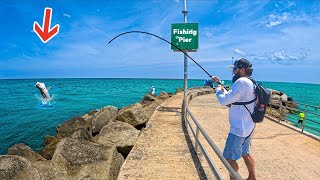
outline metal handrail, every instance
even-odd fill
[[[305,114],[305,117],[304,117],[301,129],[302,134],[304,132],[304,128],[307,127],[307,128],[315,130],[314,129],[314,128],[307,126],[306,126],[306,122],[307,120],[315,123],[319,123],[314,120],[310,120],[310,119],[306,117],[308,115],[306,114],[311,114],[315,116],[320,116],[320,114],[319,114],[312,112],[308,111],[308,106],[306,103],[306,109],[304,110],[296,108],[288,107],[289,106],[284,106],[282,105],[282,101],[281,99],[277,101],[279,103],[272,102],[268,103],[271,105],[276,106],[280,108],[278,111],[280,111],[280,114],[279,123],[281,119],[285,119],[283,117],[283,111],[282,113],[283,108],[295,111],[304,112]]]
[[[320,122],[316,122],[318,121],[311,119],[307,118],[305,119],[314,123],[320,124]]]
[[[222,152],[220,150],[209,136],[196,119],[191,112],[187,104],[186,107],[187,113],[188,113],[195,124],[197,128],[197,132],[199,130],[202,134],[211,147],[219,158],[225,167],[226,167],[230,174],[236,178],[236,180],[240,180],[244,179],[240,176],[240,174],[235,171],[228,162],[223,156]],[[203,153],[206,157],[209,157],[208,159],[206,158],[209,164],[216,176],[216,174],[217,170],[213,165],[212,167],[213,163],[210,157],[204,148],[197,135],[198,134],[195,134],[193,130],[192,130],[194,137],[199,144]],[[189,124],[190,129],[192,128],[188,120],[186,119],[188,126]],[[219,179],[219,177],[215,176]],[[196,150],[197,152],[197,149]],[[221,180],[221,177],[220,178]]]
[[[320,108],[319,107],[318,105],[311,105],[303,103],[300,103],[296,102],[296,104],[307,106],[316,108]]]
[[[199,144],[202,151],[206,159],[209,164],[211,169],[214,173],[215,177],[220,180],[221,178],[222,180],[221,176],[217,170],[217,169],[214,164],[212,159],[211,158],[208,154],[206,150],[201,142],[198,138],[195,138],[196,142]],[[194,128],[193,128],[188,120],[187,121],[187,122],[189,126],[194,137],[198,137],[197,133],[194,132]],[[197,149],[197,148],[198,147],[194,148]],[[196,151],[197,153],[197,150]]]
[[[314,128],[315,127],[305,126],[308,127],[310,129],[312,129],[314,131],[320,132],[320,129]]]

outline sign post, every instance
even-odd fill
[[[187,103],[188,88],[187,84],[188,72],[188,61],[187,52],[195,52],[198,48],[198,23],[187,23],[187,16],[188,12],[186,8],[186,0],[184,0],[184,9],[182,12],[184,15],[184,23],[176,24],[172,24],[171,33],[171,43],[178,47],[179,48],[185,53],[184,56],[184,96],[182,108],[182,117],[185,121],[186,123],[187,117],[187,113],[186,109],[188,102]],[[171,49],[175,51],[179,51],[177,48],[171,45]]]

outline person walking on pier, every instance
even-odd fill
[[[232,70],[234,74],[232,81],[232,85],[231,90],[227,91],[222,85],[218,85],[216,95],[218,100],[221,105],[229,106],[229,117],[230,129],[224,150],[223,155],[235,171],[238,171],[239,167],[237,161],[242,157],[244,160],[246,165],[249,172],[248,180],[256,179],[255,175],[254,164],[254,160],[250,152],[251,140],[252,135],[255,125],[251,117],[251,114],[247,111],[253,112],[254,110],[256,97],[254,93],[254,87],[253,83],[250,79],[253,70],[252,65],[248,60],[243,58],[234,62]],[[236,102],[252,102],[244,106],[242,105],[232,105]],[[221,80],[217,77],[212,77],[213,82],[218,82]],[[230,175],[230,179],[234,179],[234,177]]]
[[[302,112],[299,113],[298,124],[303,124],[303,120],[305,119],[305,114]]]

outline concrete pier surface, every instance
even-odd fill
[[[183,94],[180,93],[161,104],[152,116],[147,127],[143,132],[122,166],[118,179],[215,179],[203,155],[199,152],[197,157],[190,142],[194,143],[190,130],[186,130],[181,119],[181,109]],[[252,146],[251,150],[256,163],[256,171],[257,179],[320,179],[320,142],[301,133],[265,118],[264,122],[257,124],[252,140]],[[222,152],[223,151],[229,128],[227,107],[222,106],[218,104],[215,94],[209,94],[193,98],[189,105],[191,111]],[[223,179],[228,179],[228,172],[210,147],[200,134],[200,138],[211,156]],[[244,162],[241,158],[238,162],[240,167],[239,172],[243,178],[247,178],[248,174]]]

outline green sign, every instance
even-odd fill
[[[173,44],[182,50],[192,51],[196,51],[198,48],[198,23],[179,23],[175,24],[172,24],[171,29],[171,43]],[[175,51],[179,51],[177,48],[172,45],[171,44],[171,49]]]

